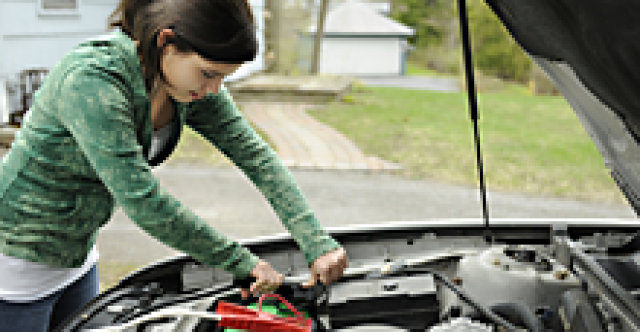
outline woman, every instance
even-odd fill
[[[340,277],[347,264],[345,251],[320,226],[291,175],[271,149],[252,129],[238,111],[221,81],[245,62],[254,59],[258,47],[255,37],[251,9],[245,0],[140,1],[124,0],[111,17],[111,28],[118,27],[122,30],[84,42],[72,50],[52,69],[36,95],[33,105],[0,170],[0,331],[45,331],[53,328],[96,295],[98,290],[95,241],[98,229],[109,220],[116,203],[139,226],[151,235],[209,265],[223,268],[238,278],[256,277],[250,291],[257,292],[272,290],[282,282],[283,276],[237,243],[218,233],[160,187],[149,168],[161,163],[175,147],[183,124],[188,125],[227,155],[259,188],[302,249],[309,264],[313,278],[328,284]]]

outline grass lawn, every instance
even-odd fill
[[[441,74],[433,70],[418,65],[410,61],[407,61],[406,66],[406,75],[409,76],[443,76],[443,74]]]
[[[406,64],[406,76],[428,76],[435,77],[450,78],[454,78],[459,77],[454,74],[450,74],[442,73],[409,60]]]
[[[603,159],[563,97],[543,97],[526,95],[526,89],[511,87],[499,93],[479,93],[480,128],[487,189],[492,190],[538,194],[594,201],[623,203],[624,199],[605,168]],[[472,124],[469,118],[466,93],[450,93],[367,87],[364,91],[354,92],[348,99],[351,103],[335,103],[310,112],[312,116],[342,132],[356,143],[367,154],[377,155],[387,160],[402,164],[404,168],[401,174],[414,179],[431,178],[450,183],[478,186]]]

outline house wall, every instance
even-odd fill
[[[61,57],[79,43],[89,38],[106,33],[107,19],[120,1],[116,0],[79,0],[79,10],[75,13],[63,15],[46,15],[39,11],[39,0],[0,0],[0,81],[15,80],[17,74],[24,69],[41,67],[48,68],[54,66]],[[227,80],[236,80],[263,69],[264,65],[263,55],[264,51],[264,0],[251,0],[258,28],[258,37],[261,46],[259,56],[252,63],[247,63]],[[0,115],[3,122],[7,122],[9,110],[12,106],[4,107],[0,102]]]
[[[38,9],[38,0],[0,0],[0,47],[3,51],[0,55],[0,75],[14,75],[27,68],[40,67],[51,67],[67,52],[78,43],[86,39],[106,32],[106,20],[117,4],[118,0],[81,0],[78,12],[74,14],[62,15],[49,15],[41,14]]]
[[[397,38],[384,38],[366,37],[362,38],[352,37],[348,38],[344,37],[325,37],[323,40],[320,68],[320,73],[335,74],[366,75],[400,75],[402,67],[402,56],[401,39]]]

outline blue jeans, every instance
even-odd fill
[[[23,303],[12,302],[0,300],[0,332],[43,332],[52,331],[61,323],[71,316],[98,295],[99,289],[98,268],[95,264],[93,268],[82,277],[70,285],[46,297],[33,302]]]

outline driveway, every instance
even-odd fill
[[[419,221],[448,218],[477,218],[481,223],[482,214],[478,190],[425,180],[414,181],[387,174],[368,174],[356,171],[315,171],[293,170],[294,175],[322,224],[327,227],[357,224],[385,223],[392,221]],[[174,167],[162,167],[154,171],[162,186],[219,231],[236,239],[286,232],[260,194],[240,172],[234,169],[220,169],[186,165]],[[569,200],[504,193],[489,193],[488,198],[491,218],[636,218],[629,206],[587,203]],[[101,232],[99,243],[102,261],[127,262],[142,264],[178,253],[163,245],[136,227],[122,212],[118,211],[111,221]]]
[[[367,76],[365,77],[358,77],[358,79],[367,85],[371,86],[388,87],[394,87],[410,89],[439,91],[444,92],[458,92],[460,89],[457,80],[452,78],[420,76]]]

